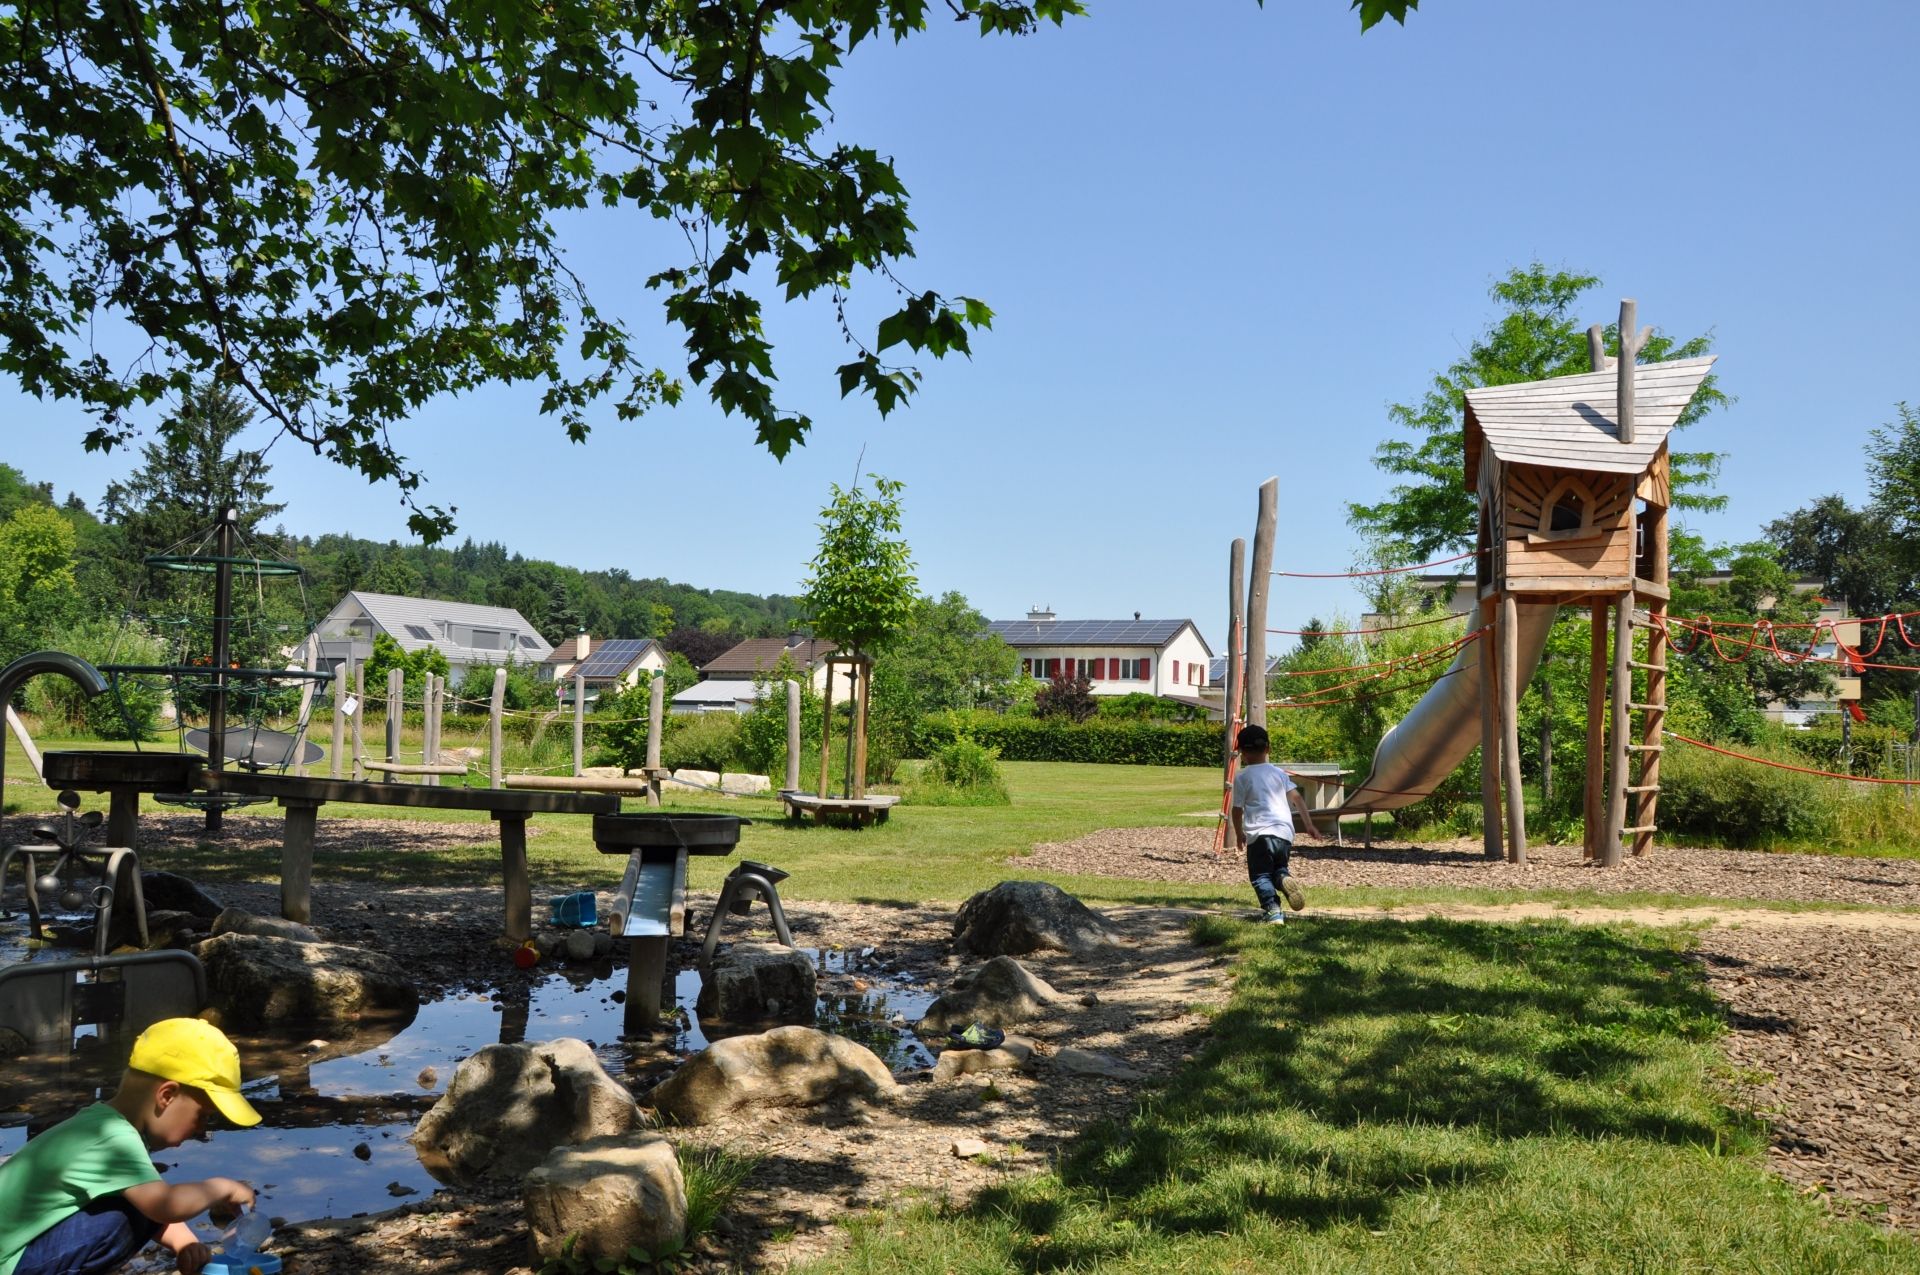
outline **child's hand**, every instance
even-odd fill
[[[252,1206],[255,1197],[252,1188],[240,1181],[224,1178],[208,1178],[203,1185],[215,1196],[216,1202],[209,1207],[209,1217],[216,1225],[225,1226],[247,1208]]]
[[[179,1249],[175,1256],[177,1270],[183,1275],[197,1275],[212,1258],[212,1251],[206,1243],[196,1241]]]

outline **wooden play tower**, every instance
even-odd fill
[[[1490,641],[1481,641],[1482,791],[1486,854],[1497,859],[1502,853],[1501,788],[1505,786],[1506,859],[1522,864],[1527,852],[1516,710],[1524,679],[1519,668],[1520,606],[1581,606],[1592,611],[1585,799],[1586,857],[1611,867],[1620,863],[1627,838],[1635,855],[1648,854],[1655,836],[1666,695],[1667,643],[1661,621],[1668,603],[1668,516],[1671,497],[1668,434],[1710,371],[1712,357],[1640,365],[1635,362],[1647,334],[1636,326],[1635,302],[1621,303],[1619,359],[1607,357],[1598,325],[1588,331],[1592,372],[1466,392],[1464,478],[1479,497],[1477,596]],[[1647,629],[1646,659],[1634,659],[1633,628]],[[1642,698],[1633,698],[1634,670],[1644,671]]]

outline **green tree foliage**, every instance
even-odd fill
[[[450,667],[444,654],[437,647],[427,646],[408,653],[389,635],[380,632],[373,639],[371,654],[365,664],[365,683],[369,697],[383,697],[386,693],[386,680],[390,669],[399,668],[403,673],[403,695],[409,709],[416,708],[425,690],[425,677],[429,672],[445,678]],[[488,694],[490,698],[491,682],[489,677]]]
[[[534,711],[553,708],[553,684],[541,680],[535,666],[518,662],[510,657],[505,665],[508,676],[503,692],[503,708],[513,711]],[[455,691],[465,713],[486,713],[490,711],[495,666],[475,665],[466,669]]]
[[[754,675],[755,705],[741,720],[737,747],[740,757],[751,772],[763,774],[778,783],[784,780],[787,756],[787,695],[784,684],[790,679],[799,684],[802,764],[801,772],[804,778],[806,754],[811,751],[816,760],[821,737],[823,703],[805,672],[796,665],[789,652],[783,652],[772,667]]]
[[[258,537],[265,522],[286,507],[268,500],[272,490],[263,454],[257,451],[233,447],[238,436],[252,421],[254,412],[231,385],[212,383],[183,388],[179,407],[162,426],[159,439],[140,448],[140,464],[125,481],[109,484],[102,502],[103,517],[121,529],[128,554],[133,561],[180,546],[192,548],[208,535],[223,508],[235,508],[240,536],[250,541]]]
[[[690,688],[698,683],[700,679],[698,672],[688,658],[677,651],[669,652],[663,671],[666,682],[665,696],[669,701],[680,692]]]
[[[808,414],[775,402],[774,352],[752,277],[775,283],[785,298],[828,297],[854,355],[838,369],[842,394],[869,393],[884,414],[918,385],[918,371],[891,358],[969,352],[969,332],[991,322],[987,305],[903,282],[897,269],[914,251],[907,192],[890,157],[827,135],[840,65],[862,45],[924,31],[927,0],[596,4],[583,0],[501,0],[480,6],[428,0],[402,8],[368,1],[144,4],[120,0],[92,8],[21,11],[0,26],[0,106],[9,136],[34,142],[0,148],[0,238],[10,249],[0,281],[0,368],[36,395],[78,399],[99,419],[86,445],[105,449],[129,438],[139,410],[215,368],[289,434],[372,478],[396,480],[419,535],[435,539],[452,528],[451,511],[413,501],[420,481],[388,436],[430,398],[496,381],[539,384],[542,406],[577,441],[602,402],[623,420],[682,396],[683,384],[615,318],[602,312],[564,259],[557,221],[567,211],[601,205],[681,228],[685,254],[641,267],[670,321],[685,332],[684,376],[752,424],[766,449],[783,456],[811,429]],[[950,0],[946,9],[989,34],[1020,34],[1084,11],[1082,0]],[[882,278],[900,299],[872,330],[855,332],[842,304],[859,277]],[[145,337],[116,360],[87,338],[103,320],[122,320]],[[1359,0],[1362,27],[1405,14],[1416,0]]]
[[[832,500],[821,512],[819,549],[809,564],[800,606],[817,636],[854,655],[871,656],[889,645],[914,619],[918,598],[910,551],[901,534],[901,482],[870,474],[875,494],[867,497],[857,484],[849,491],[832,484]]]
[[[1413,440],[1391,439],[1377,447],[1374,465],[1396,481],[1385,499],[1373,504],[1349,504],[1349,520],[1362,532],[1399,546],[1409,563],[1472,548],[1477,528],[1476,496],[1464,479],[1464,392],[1477,387],[1518,383],[1590,370],[1585,324],[1577,317],[1574,304],[1601,282],[1597,276],[1552,270],[1537,262],[1513,269],[1491,288],[1491,295],[1502,311],[1487,332],[1471,343],[1466,352],[1437,376],[1419,401],[1390,405],[1389,420],[1416,435]],[[1718,509],[1725,499],[1710,493],[1720,457],[1712,453],[1674,451],[1672,459],[1673,506],[1683,510]],[[1642,350],[1641,361],[1650,363],[1701,356],[1711,351],[1711,337],[1702,335],[1681,342],[1655,331]],[[1729,400],[1710,375],[1677,421],[1677,429],[1689,426]],[[1607,349],[1618,354],[1617,323],[1606,326]]]
[[[44,504],[20,504],[0,525],[0,665],[35,650],[54,646],[59,633],[79,611],[75,596],[75,530],[65,515]]]

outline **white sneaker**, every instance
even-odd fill
[[[1284,924],[1286,919],[1284,910],[1277,908],[1264,913],[1264,923],[1271,925],[1279,925]]]

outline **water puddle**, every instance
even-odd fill
[[[247,1094],[266,1115],[261,1127],[224,1131],[154,1156],[170,1180],[189,1181],[217,1174],[239,1178],[255,1186],[263,1213],[288,1220],[349,1216],[386,1209],[437,1189],[405,1140],[419,1116],[445,1090],[459,1061],[486,1044],[573,1037],[588,1041],[607,1070],[640,1093],[710,1041],[694,1010],[701,984],[697,969],[682,969],[675,978],[675,1028],[651,1038],[622,1038],[626,968],[603,963],[562,972],[543,968],[487,991],[457,993],[422,1006],[411,1022],[365,1026],[341,1038],[308,1041],[236,1036],[248,1077]],[[938,993],[927,981],[890,965],[875,949],[802,949],[814,963],[819,992],[816,1026],[865,1044],[897,1072],[930,1066],[934,1058],[910,1029]],[[128,1044],[81,1039],[71,1057],[0,1063],[0,1159],[20,1149],[25,1140],[113,1090]],[[56,949],[24,950],[20,922],[0,926],[0,960],[72,958],[82,953]],[[198,1228],[211,1240],[216,1233],[202,1221]]]

